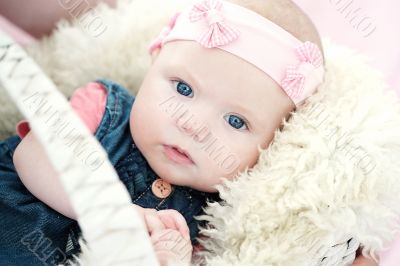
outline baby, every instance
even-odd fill
[[[131,196],[133,205],[142,216],[161,264],[170,259],[190,261],[192,245],[196,245],[199,222],[193,217],[202,214],[207,201],[219,200],[216,186],[226,179],[231,179],[255,165],[261,150],[267,148],[283,121],[314,92],[322,81],[324,72],[322,48],[318,34],[307,16],[290,0],[260,1],[243,1],[201,0],[173,17],[170,22],[150,48],[152,63],[136,96],[130,96],[125,88],[110,80],[98,80],[76,90],[69,102],[107,152],[110,160]],[[0,142],[0,203],[1,229],[0,236],[0,265],[51,265],[65,260],[80,251],[77,241],[80,231],[75,214],[56,174],[26,121],[17,124],[17,135]],[[77,151],[81,148],[77,143],[70,143]],[[67,134],[60,129],[59,135]]]

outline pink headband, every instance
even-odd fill
[[[203,0],[191,6],[182,12],[175,15],[148,49],[151,54],[154,49],[161,48],[163,44],[176,40],[191,40],[196,41],[207,48],[215,47],[231,53],[243,59],[259,68],[277,82],[297,106],[313,93],[323,80],[324,70],[321,53],[317,45],[308,41],[303,43],[288,32],[259,14],[238,5],[222,0]]]

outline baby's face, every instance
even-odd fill
[[[162,178],[172,184],[191,187],[200,191],[215,192],[215,185],[221,182],[221,177],[232,178],[247,167],[252,167],[257,161],[259,155],[258,146],[266,148],[283,119],[295,106],[289,98],[268,75],[249,63],[229,53],[219,49],[207,49],[193,41],[175,41],[165,44],[154,60],[138,92],[131,112],[130,121],[132,136],[136,144],[154,171]],[[169,146],[177,146],[190,156],[184,156]]]

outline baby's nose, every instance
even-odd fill
[[[209,134],[209,130],[205,123],[200,122],[194,115],[189,115],[191,116],[183,116],[176,119],[176,123],[178,128],[185,134],[189,136],[193,137],[193,139],[199,142],[203,142]]]

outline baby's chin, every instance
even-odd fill
[[[213,193],[218,191],[205,180],[202,180],[200,176],[193,173],[185,173],[185,171],[173,171],[171,168],[160,165],[154,165],[154,167],[149,163],[150,166],[157,175],[157,176],[161,178],[165,181],[173,185],[178,186],[189,187],[199,191]]]

